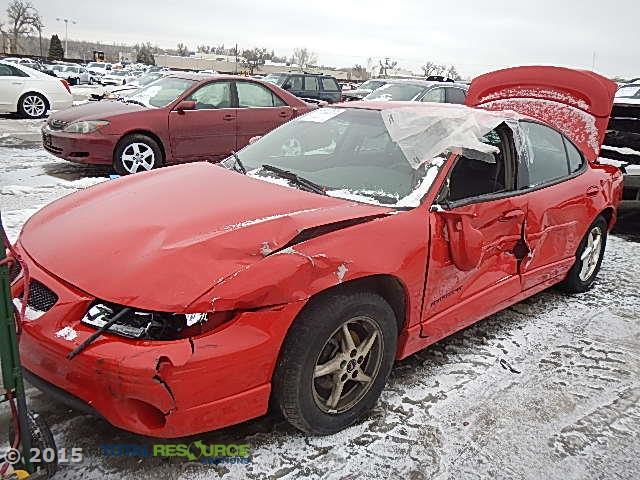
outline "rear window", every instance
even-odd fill
[[[633,85],[627,86],[622,87],[616,92],[615,97],[618,98],[640,98],[640,85]]]
[[[365,97],[366,100],[389,101],[409,101],[414,100],[421,95],[425,88],[419,85],[405,84],[392,84],[390,83],[382,86]]]
[[[322,78],[321,82],[323,90],[328,91],[335,91],[339,90],[339,87],[336,81],[332,78]]]

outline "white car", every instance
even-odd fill
[[[68,81],[71,85],[88,84],[94,84],[94,76],[85,68],[81,66],[66,66],[55,73],[59,78],[63,78]]]
[[[102,76],[108,74],[112,69],[112,64],[108,63],[100,62],[91,62],[86,65],[87,70],[88,70],[95,75]]]
[[[62,110],[72,106],[73,98],[66,80],[54,77],[25,66],[8,62],[0,61],[0,113],[17,113],[27,118],[40,118],[45,116],[48,110]]]
[[[111,70],[111,72],[101,77],[100,82],[104,85],[124,85],[134,80],[137,77],[124,70]]]

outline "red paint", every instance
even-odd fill
[[[199,160],[216,160],[228,156],[232,150],[238,150],[247,145],[251,137],[262,135],[292,118],[314,108],[293,95],[270,83],[244,77],[224,76],[220,77],[180,74],[179,77],[195,80],[195,84],[164,108],[146,108],[138,105],[109,100],[90,103],[55,113],[50,119],[69,123],[84,120],[106,120],[112,123],[95,132],[86,134],[68,133],[57,130],[43,129],[51,138],[51,145],[46,145],[48,151],[59,157],[73,162],[95,164],[112,164],[116,143],[126,135],[132,133],[146,133],[158,139],[167,164]],[[229,108],[180,111],[177,107],[186,98],[198,89],[214,81],[241,81],[259,84],[269,89],[284,102],[286,106],[263,108]],[[78,151],[88,155],[77,156]]]
[[[419,207],[404,211],[356,203],[271,184],[208,164],[183,165],[108,182],[64,198],[41,210],[26,223],[17,247],[28,262],[31,276],[57,293],[59,302],[38,320],[25,322],[20,345],[25,368],[90,404],[114,425],[137,433],[159,437],[176,437],[219,428],[265,414],[268,406],[271,378],[286,332],[308,299],[327,289],[362,278],[383,275],[396,279],[404,292],[406,315],[402,320],[397,357],[402,358],[508,306],[561,281],[574,262],[577,245],[595,218],[604,212],[613,226],[623,178],[616,168],[588,162],[582,172],[557,184],[444,211],[431,211],[432,204],[454,161],[451,157]],[[195,338],[173,341],[135,341],[107,333],[70,362],[64,357],[94,331],[79,321],[94,297],[139,308],[176,312],[237,311],[233,321]],[[277,253],[302,231],[351,219],[362,219],[361,223],[320,235]],[[343,108],[390,108],[400,104],[353,102]],[[76,329],[78,337],[67,342],[54,334],[66,325]],[[336,273],[342,265],[348,270],[341,280]],[[17,296],[21,288],[19,280],[13,290]],[[482,85],[488,85],[490,77],[482,77]]]

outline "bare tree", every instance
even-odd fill
[[[391,61],[388,56],[384,60],[384,64],[381,59],[379,62],[380,70],[379,68],[379,73],[382,77],[387,75],[387,71],[396,68],[396,67],[398,63],[397,61]]]
[[[458,80],[461,78],[455,66],[453,65],[448,66],[441,64],[437,64],[431,61],[427,61],[421,68],[423,70],[424,76],[444,76],[454,80]]]
[[[1,52],[4,54],[8,53],[7,52],[8,33],[5,29],[5,26],[3,22],[0,22],[0,34]]]
[[[6,12],[8,19],[8,32],[12,39],[10,47],[12,53],[18,53],[19,47],[19,41],[20,37],[29,35],[35,31],[38,27],[42,28],[42,22],[39,13],[32,4],[31,2],[22,0],[12,0],[9,4]]]
[[[316,64],[317,60],[317,55],[309,50],[305,47],[301,48],[295,48],[292,56],[291,63],[298,65],[300,69],[303,69],[310,65]]]
[[[182,43],[178,43],[177,46],[177,52],[179,56],[187,56],[189,55],[189,51],[188,47],[184,44]]]
[[[241,53],[243,58],[242,65],[244,68],[248,69],[250,74],[253,75],[255,70],[260,70],[260,66],[264,64],[268,56],[267,49],[265,48],[258,48],[256,47],[250,50],[245,50]]]
[[[365,67],[362,66],[358,64],[356,64],[351,70],[353,76],[360,80],[364,80],[368,79],[369,75]]]

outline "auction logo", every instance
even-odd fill
[[[199,439],[189,444],[175,443],[155,444],[151,445],[129,444],[106,444],[100,445],[101,453],[106,456],[158,457],[182,457],[189,461],[197,461],[208,464],[229,463],[250,463],[250,450],[248,444],[206,444]]]

